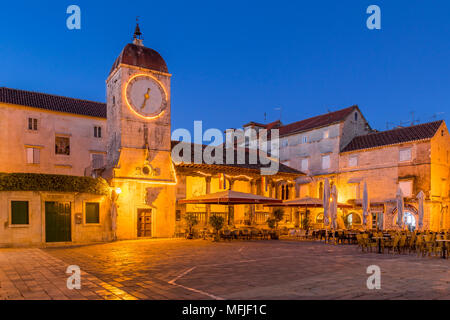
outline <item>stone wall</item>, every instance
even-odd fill
[[[13,191],[9,192],[0,192],[0,246],[42,246],[49,245],[45,240],[45,201],[70,202],[71,206],[71,235],[72,239],[71,243],[86,243],[110,241],[112,238],[109,200],[106,196],[102,196],[80,193],[65,193],[22,191]],[[29,225],[11,225],[11,201],[29,201]],[[87,224],[85,218],[85,202],[99,202],[100,224]],[[77,216],[81,216],[81,220],[77,220]]]

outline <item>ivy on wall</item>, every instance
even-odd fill
[[[78,176],[60,175],[47,174],[25,173],[0,173],[0,191],[43,191],[66,192],[74,192],[87,193],[101,195],[108,195],[110,189],[108,183],[102,178],[82,177]]]

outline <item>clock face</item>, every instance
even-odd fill
[[[126,99],[131,108],[140,115],[146,117],[157,117],[164,111],[167,105],[167,102],[164,90],[158,82],[149,76],[140,75],[133,78],[128,82],[126,92]]]

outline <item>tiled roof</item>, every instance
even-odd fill
[[[371,133],[366,135],[355,137],[347,146],[343,148],[342,152],[347,152],[357,150],[366,149],[414,141],[430,139],[434,136],[444,120],[440,121],[437,121],[403,128],[399,128],[381,132]]]
[[[316,128],[326,126],[343,121],[345,120],[348,115],[352,113],[356,109],[359,107],[355,105],[347,108],[332,112],[331,112],[303,120],[286,125],[279,128],[279,135],[283,136],[291,134],[310,130]]]
[[[244,125],[243,127],[251,127],[255,126],[267,129],[268,130],[275,129],[273,128],[278,128],[283,125],[282,124],[280,120],[279,120],[272,122],[268,124],[263,124],[255,122],[249,122],[249,123]]]
[[[250,164],[249,157],[250,152],[246,148],[246,154],[244,164],[237,164],[237,153],[234,154],[235,158],[234,160],[234,164],[226,164],[226,149],[223,150],[223,164],[207,164],[203,162],[202,164],[194,164],[194,144],[191,144],[191,150],[190,163],[182,163],[177,165],[197,167],[195,166],[202,166],[215,167],[219,166],[230,167],[238,169],[255,170],[255,171],[265,167],[269,168],[269,165],[261,164],[259,161],[259,154],[258,157],[258,163],[254,164]],[[285,165],[279,162],[279,173],[290,174],[300,176],[305,174],[295,169]],[[179,141],[172,141],[172,149],[181,142]],[[202,144],[202,151],[207,147]],[[179,156],[183,156],[182,154]]]
[[[54,95],[29,91],[0,87],[0,102],[25,106],[55,111],[68,113],[102,118],[106,118],[106,104],[104,103],[90,101]]]

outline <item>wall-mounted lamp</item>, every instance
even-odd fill
[[[117,195],[121,194],[122,191],[120,187],[117,187],[115,190],[115,191]]]

